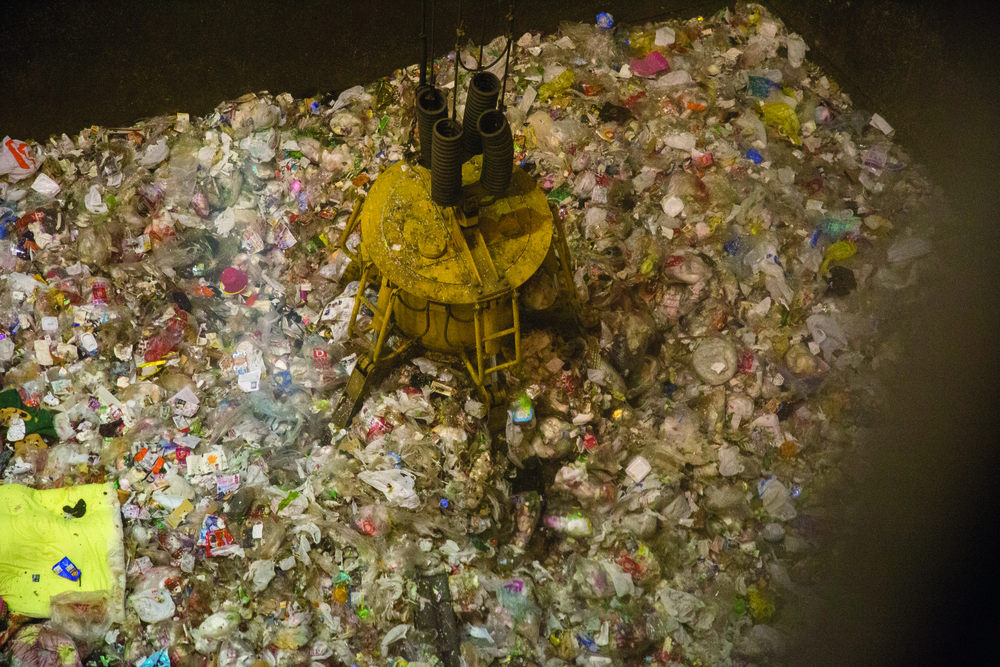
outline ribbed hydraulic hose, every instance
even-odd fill
[[[508,188],[511,181],[514,150],[512,132],[505,114],[496,108],[481,114],[478,123],[478,128],[481,138],[483,158],[480,182],[485,192],[490,195],[497,196],[504,194]]]
[[[463,127],[465,135],[465,147],[469,156],[477,155],[483,152],[478,125],[479,117],[485,112],[496,108],[498,98],[501,86],[498,78],[490,72],[480,72],[473,75],[469,87],[463,119]]]
[[[463,126],[453,119],[443,118],[435,123],[433,133],[431,180],[431,199],[440,206],[454,206],[460,201],[462,190],[462,173]]]
[[[437,121],[447,117],[447,108],[444,96],[437,88],[426,86],[417,90],[416,97],[416,109],[420,140],[420,164],[426,168],[430,167],[432,162],[433,128]]]

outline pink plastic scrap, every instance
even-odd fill
[[[630,63],[630,69],[636,76],[651,77],[663,71],[669,71],[669,64],[663,54],[658,51],[652,51],[645,57],[641,59],[632,59]]]

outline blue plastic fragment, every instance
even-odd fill
[[[838,241],[846,234],[857,230],[860,225],[860,219],[851,215],[850,217],[827,217],[822,219],[820,223],[820,228],[822,232],[834,242]]]
[[[748,83],[748,89],[751,96],[759,98],[767,98],[772,90],[780,90],[780,85],[765,77],[753,76],[749,76]]]
[[[614,22],[613,17],[609,13],[603,12],[596,16],[597,25],[602,29],[609,29],[613,26]]]
[[[82,574],[78,568],[66,557],[64,557],[52,568],[55,573],[62,577],[74,582],[78,581]]]
[[[152,654],[141,663],[140,667],[170,667],[170,662],[168,652],[161,650]]]
[[[290,389],[292,385],[292,378],[289,371],[280,371],[274,375],[274,381],[278,388],[283,391]]]
[[[746,158],[752,160],[755,164],[759,164],[763,162],[763,158],[757,150],[751,148],[747,150],[746,154]]]
[[[593,653],[597,653],[600,649],[595,640],[587,636],[582,634],[578,634],[576,638],[579,644],[584,648]]]

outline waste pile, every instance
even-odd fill
[[[291,665],[749,665],[781,659],[814,580],[807,567],[832,511],[824,502],[844,477],[838,470],[865,430],[852,419],[861,403],[878,400],[872,370],[895,359],[891,323],[933,257],[933,229],[945,212],[883,118],[861,110],[806,57],[807,45],[761,7],[750,4],[709,17],[625,27],[604,13],[592,24],[564,24],[557,34],[514,36],[505,101],[515,141],[515,161],[538,181],[567,231],[580,307],[578,327],[531,322],[520,370],[504,374],[513,400],[493,419],[458,359],[418,351],[395,367],[346,430],[331,428],[329,414],[366,342],[347,337],[358,277],[338,239],[382,169],[419,152],[413,105],[417,66],[328,97],[252,94],[222,104],[204,119],[182,113],[28,143],[6,137],[0,159],[1,481],[41,490],[103,484],[119,504],[126,568],[124,598],[52,600],[49,619],[27,616],[15,606],[11,581],[31,581],[0,562],[0,643],[10,664],[272,667]],[[435,61],[436,84],[463,108],[466,74],[455,83],[454,57],[475,62],[481,47],[472,45]],[[59,577],[89,581],[70,552]],[[58,548],[38,551],[40,569],[59,568]],[[72,523],[86,507],[66,505],[64,520]],[[505,47],[501,38],[483,47],[488,58]]]

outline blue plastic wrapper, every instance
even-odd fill
[[[608,13],[602,12],[597,15],[596,18],[597,25],[602,29],[606,30],[611,28],[614,23],[613,17]]]
[[[209,533],[226,528],[225,520],[221,517],[211,514],[207,514],[203,522],[200,534],[200,539],[199,544],[207,543],[208,535]]]
[[[579,633],[576,638],[580,646],[593,653],[599,652],[600,648],[596,641],[588,636]]]
[[[78,581],[82,574],[81,572],[68,558],[64,557],[52,568],[55,573],[62,577],[74,582]]]
[[[780,85],[765,77],[749,76],[748,86],[748,90],[751,96],[759,98],[767,98],[770,94],[772,90],[780,90]]]
[[[5,239],[9,234],[11,229],[13,229],[17,221],[17,217],[12,210],[5,208],[0,210],[0,240]]]
[[[857,232],[860,227],[860,218],[852,216],[853,217],[827,217],[822,219],[819,226],[822,233],[835,242],[840,240],[843,236],[849,233]]]
[[[755,164],[759,164],[763,162],[763,158],[757,150],[753,149],[749,149],[746,153],[746,158],[752,160]]]
[[[169,656],[166,651],[161,650],[154,653],[145,659],[138,667],[170,667],[170,663]]]

